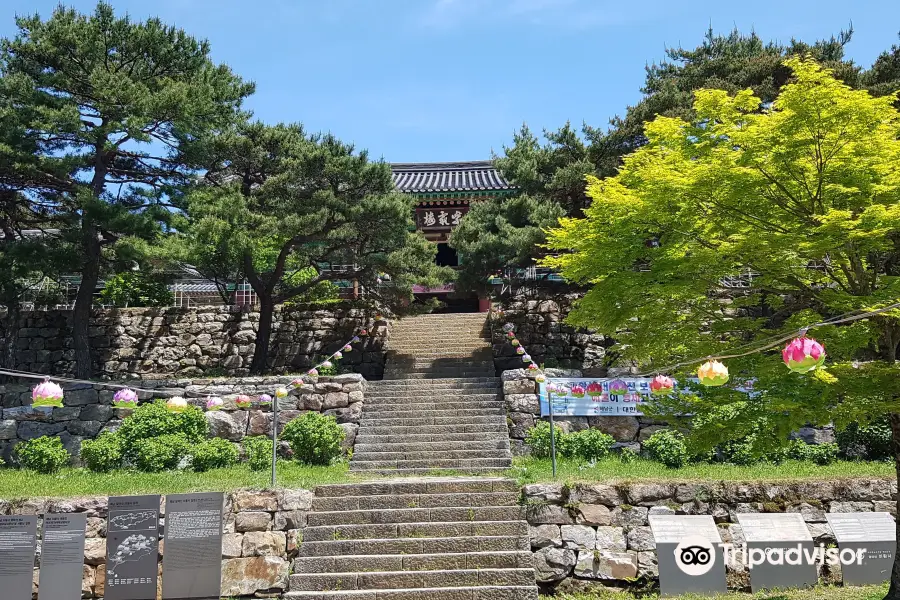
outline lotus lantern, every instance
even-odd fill
[[[727,367],[717,360],[712,360],[706,362],[698,368],[697,374],[700,384],[707,386],[720,386],[725,384],[729,378],[729,373]]]
[[[674,390],[674,382],[671,378],[664,375],[657,375],[651,382],[649,387],[652,394],[655,395],[663,396],[671,394]]]
[[[826,356],[824,348],[820,343],[813,339],[802,336],[792,340],[784,349],[782,354],[785,365],[792,371],[796,373],[807,373],[822,367]]]
[[[34,388],[32,394],[32,406],[39,407],[39,406],[52,407],[63,407],[63,391],[60,386],[50,381],[48,377]]]
[[[136,392],[128,388],[123,388],[116,392],[113,397],[112,403],[115,408],[126,409],[133,409],[137,407],[138,403],[138,396]]]

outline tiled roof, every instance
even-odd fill
[[[409,193],[474,192],[510,190],[514,188],[503,178],[490,161],[476,161],[472,162],[436,163],[404,163],[392,164],[393,179],[398,190]]]

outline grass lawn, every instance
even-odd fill
[[[617,458],[601,460],[592,465],[580,461],[561,458],[558,462],[557,481],[572,481],[615,482],[660,480],[713,481],[721,480],[730,481],[771,481],[795,479],[842,479],[858,477],[896,477],[893,462],[855,462],[839,461],[823,467],[810,462],[786,461],[778,465],[765,463],[748,466],[739,466],[724,464],[696,464],[677,469],[670,469],[657,462],[640,459],[625,464]],[[553,481],[551,460],[520,457],[515,459],[509,475],[524,483]]]
[[[881,600],[887,592],[888,585],[876,586],[850,587],[819,587],[809,590],[793,590],[782,592],[775,592],[752,594],[733,592],[725,595],[713,596],[712,600]],[[642,600],[649,600],[659,597],[654,594],[650,595],[636,596],[626,592],[603,591],[594,593],[554,596],[555,600],[634,600],[638,597]],[[677,597],[681,600],[707,600],[707,597],[689,595]]]
[[[0,468],[0,498],[7,500],[40,497],[67,497],[101,495],[128,495],[152,493],[178,493],[204,491],[225,491],[241,488],[270,488],[271,471],[252,471],[244,464],[237,466],[200,473],[188,471],[174,471],[158,473],[145,473],[122,471],[107,473],[93,473],[83,469],[67,469],[55,475],[43,475],[28,471],[10,468]],[[278,484],[282,487],[311,489],[320,484],[341,483],[357,479],[355,475],[350,474],[346,463],[327,467],[312,467],[289,461],[279,461],[277,470]]]

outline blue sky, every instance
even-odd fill
[[[639,99],[645,64],[663,59],[665,46],[695,47],[710,24],[718,31],[755,29],[762,38],[786,41],[793,37],[809,41],[835,34],[852,21],[856,33],[847,51],[856,62],[868,66],[880,52],[899,40],[900,2],[813,0],[760,3],[716,1],[497,0],[153,0],[113,0],[116,9],[141,19],[152,14],[211,41],[214,60],[225,62],[258,87],[248,106],[264,121],[302,121],[312,131],[327,130],[394,163],[489,159],[492,150],[500,152],[523,121],[534,129],[557,128],[568,120],[600,126]],[[36,12],[49,16],[56,0],[4,0],[0,9],[0,36],[15,33],[13,15]],[[86,12],[94,9],[94,0],[66,2]]]

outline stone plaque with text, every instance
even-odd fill
[[[221,595],[221,568],[224,494],[220,492],[213,493],[171,494],[166,496],[165,549],[163,560],[163,581],[162,596],[164,600],[218,600]]]
[[[862,585],[882,583],[890,579],[896,545],[896,524],[890,513],[880,512],[864,512],[862,513],[827,513],[826,518],[833,531],[840,550],[850,549],[862,557],[862,563],[853,562],[843,564],[841,569],[844,585]]]
[[[661,596],[667,597],[693,593],[708,595],[726,592],[726,571],[723,557],[718,546],[721,542],[721,537],[712,517],[707,515],[649,515],[649,521],[656,544]],[[707,541],[712,548],[711,559],[714,563],[707,572],[700,574],[689,574],[680,567],[676,559],[679,544],[692,538],[697,538]]]
[[[110,497],[107,538],[107,551],[105,600],[157,600],[159,521],[160,495],[136,496]]]
[[[756,548],[765,551],[772,549],[791,550],[800,548],[800,552],[812,553],[815,544],[801,515],[797,513],[751,513],[737,515],[738,521],[742,528],[748,550]],[[788,564],[784,561],[780,564],[772,564],[767,561],[750,569],[750,582],[753,593],[760,590],[812,587],[818,583],[817,565],[802,562],[798,564]]]
[[[39,600],[79,600],[81,596],[81,585],[83,574],[86,521],[86,515],[75,513],[56,514],[47,513],[43,520],[41,554],[39,578]]]
[[[32,600],[32,582],[36,548],[37,516],[29,515],[21,516],[0,516],[0,589],[3,600]]]

